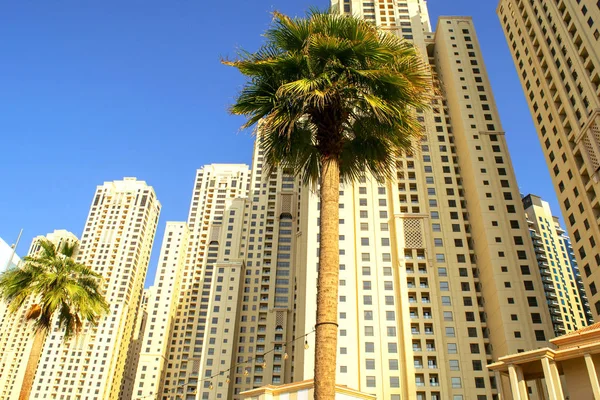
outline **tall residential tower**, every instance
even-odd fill
[[[128,374],[124,383],[128,386],[123,395],[123,399],[142,398],[161,392],[161,384],[166,373],[167,356],[170,343],[169,339],[173,333],[175,319],[180,297],[180,289],[189,238],[187,224],[183,222],[167,222],[153,286],[146,290],[143,307],[143,314],[138,317],[137,340],[139,344],[137,348],[132,348],[132,359]],[[186,343],[191,344],[192,338],[187,338]]]
[[[0,396],[0,400],[18,400],[27,363],[33,345],[34,333],[31,324],[26,323],[25,317],[27,310],[31,304],[29,300],[17,313],[12,315],[8,313],[5,304],[0,304],[0,350]],[[45,236],[37,236],[33,239],[28,252],[28,256],[33,256],[40,251],[39,241],[43,239],[50,240],[58,249],[65,243],[78,243],[78,238],[72,233],[65,230],[57,230]]]
[[[104,400],[120,398],[121,385],[129,347],[133,334],[160,209],[160,205],[152,187],[134,178],[126,178],[120,181],[107,182],[96,190],[82,236],[77,261],[88,266],[104,277],[103,292],[110,308],[109,314],[103,317],[97,327],[85,327],[80,336],[64,344],[62,331],[56,330],[49,333],[44,345],[30,398],[37,399]]]
[[[212,164],[199,169],[196,174],[187,224],[189,231],[189,236],[186,244],[184,265],[181,274],[178,293],[176,300],[177,308],[173,326],[168,341],[168,347],[163,378],[159,389],[161,398],[169,398],[176,395],[186,400],[194,399],[198,386],[205,333],[208,317],[210,291],[215,281],[215,264],[220,245],[227,245],[218,241],[221,230],[229,230],[229,224],[226,211],[235,198],[246,197],[250,172],[248,165],[236,164]],[[135,387],[134,398],[139,389]]]
[[[582,270],[596,320],[600,319],[600,294],[596,288],[600,285],[600,86],[600,4],[595,0],[555,0],[551,1],[529,0],[501,0],[497,11],[524,90],[552,178],[569,234],[572,240],[578,265]]]
[[[568,244],[569,239],[560,225],[558,219],[552,215],[549,204],[537,196],[530,194],[522,198],[529,225],[531,240],[534,247],[539,268],[530,273],[541,273],[546,295],[545,302],[552,316],[555,334],[559,336],[582,328],[588,325],[588,319],[591,315],[579,271],[576,264],[573,263],[569,253],[573,251]]]

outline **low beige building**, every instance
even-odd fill
[[[278,400],[282,399],[289,400],[305,400],[314,399],[314,383],[312,379],[278,386],[270,385],[247,391],[241,393],[243,399],[254,400]],[[336,385],[336,391],[335,400],[350,400],[354,399],[367,400],[375,400],[376,396],[364,393],[347,387],[342,385]]]
[[[546,348],[500,357],[498,362],[488,365],[488,368],[496,373],[496,379],[501,382],[502,400],[524,400],[528,399],[549,400],[600,400],[600,386],[598,372],[600,368],[600,322],[590,326],[550,340],[555,348]],[[529,397],[528,387],[535,386],[540,396],[536,397]]]

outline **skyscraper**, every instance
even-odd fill
[[[0,396],[1,400],[14,400],[18,399],[30,352],[33,344],[34,334],[31,324],[25,323],[25,314],[32,302],[28,301],[17,314],[8,314],[6,304],[0,304],[0,350]],[[40,249],[39,243],[43,238],[51,241],[57,248],[66,243],[79,243],[77,237],[72,233],[65,230],[56,230],[44,236],[36,236],[32,241],[27,256],[34,256]]]
[[[560,225],[558,219],[552,215],[549,204],[537,196],[530,194],[523,198],[524,209],[527,215],[531,238],[538,262],[538,269],[524,272],[531,274],[537,273],[541,274],[546,294],[545,302],[549,308],[555,332],[557,336],[585,327],[588,323],[588,316],[592,315],[581,282],[581,278],[577,265],[573,265],[569,253],[572,249],[567,245],[568,239]]]
[[[166,372],[167,354],[170,343],[169,339],[172,334],[180,296],[180,286],[182,281],[184,265],[189,238],[187,224],[182,222],[167,222],[153,286],[145,291],[145,297],[142,305],[143,315],[138,316],[137,341],[137,346],[131,349],[132,357],[129,374],[127,381],[131,380],[131,384],[123,392],[123,399],[146,397],[161,392],[161,383]]]
[[[179,293],[176,301],[177,309],[172,330],[168,340],[168,349],[160,396],[167,399],[176,395],[188,400],[194,399],[199,379],[202,351],[210,299],[209,294],[214,281],[216,256],[220,245],[228,246],[218,241],[220,231],[229,229],[226,211],[233,199],[247,195],[250,170],[247,165],[235,164],[212,164],[199,169],[196,174],[187,224],[189,229],[189,237],[185,254],[185,261],[179,285]]]
[[[497,11],[524,90],[552,178],[569,234],[572,240],[578,265],[581,269],[596,319],[600,316],[600,295],[597,288],[600,283],[600,174],[600,44],[600,5],[596,0],[560,1],[501,0]]]
[[[107,182],[96,190],[82,236],[77,261],[90,267],[105,278],[103,292],[110,307],[109,314],[103,317],[97,327],[85,327],[80,336],[64,344],[62,331],[56,330],[49,332],[42,352],[31,395],[35,399],[114,399],[119,397],[128,349],[132,336],[159,215],[160,205],[151,186],[134,178],[126,178],[120,181]]]
[[[5,270],[16,266],[20,262],[20,258],[16,255],[12,245],[7,244],[1,237],[0,239],[0,272],[5,271]]]
[[[554,334],[541,274],[526,274],[538,268],[526,218],[472,21],[467,17],[442,17],[432,33],[424,0],[367,2],[353,0],[336,4],[346,12],[360,15],[413,42],[428,60],[442,88],[429,111],[419,114],[425,136],[397,161],[395,177],[382,185],[367,175],[355,183],[344,183],[340,190],[340,256],[339,339],[337,381],[386,400],[495,399],[502,384],[484,366],[506,354],[543,347]],[[268,384],[280,384],[312,378],[319,240],[319,199],[315,192],[303,186],[285,168],[266,174],[263,153],[258,142],[254,151],[251,178],[246,192],[232,190],[231,175],[224,174],[213,183],[199,171],[190,212],[190,243],[185,270],[197,286],[184,287],[171,340],[161,400],[179,395],[187,400],[240,399],[242,391]],[[223,210],[217,216],[203,199],[212,199],[210,187],[221,189]],[[191,248],[199,233],[204,234],[204,248]],[[192,212],[199,214],[203,225],[191,217]]]

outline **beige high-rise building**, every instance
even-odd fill
[[[369,177],[340,189],[340,272],[338,381],[382,399],[480,400],[497,398],[500,385],[484,366],[501,356],[545,346],[554,333],[540,274],[524,275],[522,271],[538,268],[519,192],[471,19],[467,17],[443,17],[432,34],[424,1],[399,2],[345,1],[341,6],[346,12],[360,15],[415,42],[441,82],[444,94],[436,98],[431,111],[419,115],[426,134],[413,152],[398,160],[396,178],[382,186]],[[199,381],[192,380],[199,399],[241,399],[240,392],[268,384],[280,384],[312,378],[317,269],[318,265],[319,199],[284,170],[265,176],[261,148],[256,145],[248,200],[231,204],[227,237],[221,228],[212,232],[217,280],[211,288]],[[234,248],[239,239],[239,256]]]
[[[143,290],[139,310],[137,314],[133,335],[128,349],[128,353],[120,391],[120,398],[125,399],[129,399],[133,398],[134,386],[136,382],[136,376],[139,362],[142,357],[143,348],[142,347],[146,330],[148,318],[148,310],[150,298],[155,297],[155,290],[152,286]],[[158,358],[155,363],[157,370],[160,363],[160,358]],[[144,358],[148,359],[146,353]],[[144,382],[146,377],[144,373]]]
[[[525,214],[472,21],[467,17],[441,17],[435,33],[431,32],[425,1],[418,0],[388,2],[344,1],[341,9],[358,14],[415,42],[443,87],[431,110],[420,115],[425,135],[412,152],[398,159],[396,177],[382,186],[368,176],[356,183],[343,185],[340,200],[340,271],[338,381],[381,399],[442,400],[495,399],[509,383],[488,372],[486,365],[505,355],[544,347],[554,334],[541,274],[526,274],[538,268]],[[187,252],[181,294],[169,350],[161,400],[179,397],[188,400],[241,399],[243,391],[269,384],[277,385],[312,378],[319,227],[319,200],[315,193],[301,185],[287,170],[265,173],[263,153],[259,144],[255,147],[250,183],[246,192],[234,188],[242,181],[228,173],[204,175],[211,165],[198,172],[190,213],[190,245]],[[220,214],[214,214],[210,202],[219,186],[223,202]],[[244,168],[245,183],[250,171]]]
[[[187,224],[183,222],[167,222],[153,286],[145,290],[145,295],[142,304],[143,313],[138,318],[136,333],[136,346],[131,348],[132,358],[124,384],[130,382],[127,389],[123,389],[123,399],[152,398],[154,394],[162,392],[161,383],[166,372],[167,355],[169,346],[169,339],[173,331],[180,293],[180,289],[189,238]]]
[[[25,315],[30,303],[26,303],[17,314],[9,314],[4,304],[0,305],[0,350],[0,394],[0,400],[14,400],[18,399],[28,359],[33,343],[34,332],[31,325],[25,322]],[[58,248],[65,243],[78,243],[77,237],[71,232],[64,230],[57,230],[45,236],[36,236],[32,241],[27,256],[33,256],[40,250],[39,243],[41,239],[48,239]]]
[[[537,196],[530,194],[523,198],[523,202],[528,221],[531,239],[536,255],[538,266],[535,270],[522,272],[532,274],[537,273],[541,274],[546,296],[545,303],[549,309],[556,336],[580,329],[588,325],[591,312],[581,282],[578,266],[572,262],[568,240],[565,236],[557,218],[553,216],[549,204]]]
[[[546,1],[501,0],[497,11],[525,93],[552,178],[579,267],[583,272],[583,277],[596,320],[600,317],[600,227],[600,34],[600,4],[595,0],[568,0]]]
[[[96,190],[80,243],[77,261],[90,267],[105,278],[103,291],[110,308],[109,314],[101,319],[97,328],[85,327],[81,335],[64,344],[62,331],[54,330],[49,333],[45,342],[35,378],[31,395],[32,399],[97,400],[120,398],[120,391],[128,350],[134,332],[134,328],[159,215],[160,205],[151,186],[134,178],[126,178],[120,181],[107,182]],[[18,395],[20,388],[13,385],[6,398],[13,398]],[[35,242],[30,251],[35,251]]]
[[[168,339],[168,347],[165,367],[161,374],[163,378],[159,387],[159,395],[161,399],[181,398],[187,400],[195,399],[200,376],[201,359],[209,308],[209,295],[215,280],[215,264],[219,247],[218,240],[221,230],[229,230],[226,211],[234,199],[247,196],[250,171],[248,165],[236,164],[212,164],[199,169],[196,175],[187,225],[189,230],[183,270],[176,273],[181,274],[176,302],[177,308],[171,333]],[[138,369],[140,384],[144,372]],[[135,387],[134,398],[137,391]]]

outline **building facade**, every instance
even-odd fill
[[[215,264],[219,250],[220,230],[229,230],[226,211],[233,200],[247,195],[250,172],[248,165],[236,164],[211,164],[197,171],[187,223],[189,234],[179,289],[176,301],[177,308],[171,333],[169,337],[165,368],[159,391],[160,398],[167,399],[177,396],[186,400],[191,400],[195,398],[200,378],[201,359],[209,310],[210,294],[215,278]]]
[[[0,239],[0,271],[4,271],[10,268],[17,266],[20,261],[20,259],[11,245],[7,244],[1,237]]]
[[[0,304],[0,349],[3,349],[0,353],[0,400],[18,400],[25,370],[33,343],[34,332],[30,324],[25,323],[26,312],[31,303],[27,302],[17,314],[9,314],[4,303]],[[78,238],[71,232],[64,230],[57,230],[45,236],[36,236],[32,241],[27,256],[34,256],[40,249],[39,242],[43,239],[49,240],[58,248],[64,243],[79,243]]]
[[[187,224],[183,222],[167,222],[159,258],[159,262],[153,286],[145,290],[145,295],[142,304],[143,313],[138,318],[136,333],[136,347],[131,349],[132,354],[128,369],[131,373],[125,378],[132,383],[123,393],[123,399],[142,398],[162,392],[162,384],[166,372],[166,368],[169,340],[173,332],[187,250],[189,235]],[[191,339],[187,338],[185,342],[191,345]]]
[[[500,382],[484,367],[505,355],[544,347],[555,334],[541,274],[528,273],[539,268],[523,206],[472,20],[467,17],[442,17],[432,32],[424,0],[367,2],[346,0],[337,5],[346,12],[359,15],[415,43],[429,63],[442,88],[429,111],[420,113],[424,137],[397,161],[396,177],[382,185],[367,175],[357,182],[342,184],[340,196],[340,277],[338,362],[337,381],[384,400],[497,399]],[[162,400],[180,397],[187,400],[242,399],[244,391],[270,384],[278,385],[312,379],[319,234],[319,198],[311,188],[304,187],[286,170],[266,173],[260,142],[255,147],[251,173],[247,166],[207,166],[197,172],[188,222],[190,233],[177,308],[159,395]]]
[[[569,238],[561,227],[557,218],[553,216],[549,204],[537,196],[530,194],[523,198],[523,203],[527,217],[530,233],[530,238],[536,254],[538,268],[533,271],[525,271],[531,274],[538,273],[542,276],[546,297],[544,301],[549,309],[552,319],[555,335],[559,336],[569,332],[583,328],[590,322],[591,313],[578,268],[569,254],[572,250],[568,245]]]
[[[31,395],[31,399],[73,399],[88,400],[121,398],[121,387],[129,348],[133,335],[151,250],[161,207],[151,186],[134,178],[125,178],[124,180],[109,182],[97,187],[83,232],[76,261],[88,266],[105,278],[103,292],[110,308],[109,314],[100,319],[98,327],[85,327],[80,336],[64,344],[62,331],[54,330],[49,333],[43,348]]]
[[[600,120],[600,7],[596,0],[552,1],[501,0],[497,10],[545,155],[579,267],[582,271],[585,284],[595,318],[600,318],[600,294],[596,288],[600,283],[600,196]]]

